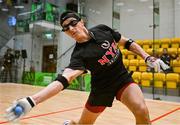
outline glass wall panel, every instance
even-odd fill
[[[128,51],[121,46],[119,46],[123,54],[123,60],[128,70],[134,72],[133,76],[142,88],[144,93],[152,94],[153,98],[156,99],[164,98],[164,95],[170,95],[179,96],[179,88],[178,84],[180,72],[179,52],[180,40],[180,24],[177,22],[180,18],[180,0],[133,0],[129,1],[125,0],[113,0],[112,19],[112,28],[120,32],[124,36],[133,39],[149,54],[157,58],[159,58],[169,67],[166,70],[161,67],[161,71],[157,73],[156,69],[151,68],[146,65],[144,59]],[[170,80],[171,75],[175,76],[175,78]]]

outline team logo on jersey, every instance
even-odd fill
[[[110,47],[110,42],[106,40],[101,44],[101,46],[102,48],[107,49]]]
[[[118,48],[117,47],[116,43],[114,42],[113,42],[105,53],[98,61],[101,65],[103,65],[107,64],[108,66],[114,63],[118,58],[120,54],[120,52]]]

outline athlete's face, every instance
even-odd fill
[[[84,42],[85,38],[87,38],[88,32],[87,34],[87,29],[86,29],[82,20],[81,21],[74,18],[69,18],[67,19],[63,22],[62,27],[63,28],[62,31],[63,31],[68,35],[74,39],[78,42]]]

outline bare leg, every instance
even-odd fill
[[[127,87],[126,88],[121,95],[121,102],[127,106],[131,111],[134,115],[136,120],[136,124],[150,125],[150,121],[148,109],[145,103],[145,101],[142,93],[141,90],[137,84],[131,84]]]
[[[94,123],[97,118],[101,113],[102,112],[98,113],[94,113],[90,111],[86,108],[85,107],[82,113],[81,117],[79,121],[79,124],[94,124]]]
[[[79,120],[80,121],[73,121],[73,119],[70,123],[70,125],[79,125],[86,124],[93,125],[97,118],[101,113],[102,112],[98,113],[94,113],[90,111],[85,107],[83,110],[83,111]]]

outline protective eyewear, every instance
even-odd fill
[[[67,24],[68,25],[62,26],[62,31],[64,32],[69,30],[69,26],[75,27],[80,20],[71,20],[73,21],[69,21],[71,22]]]

